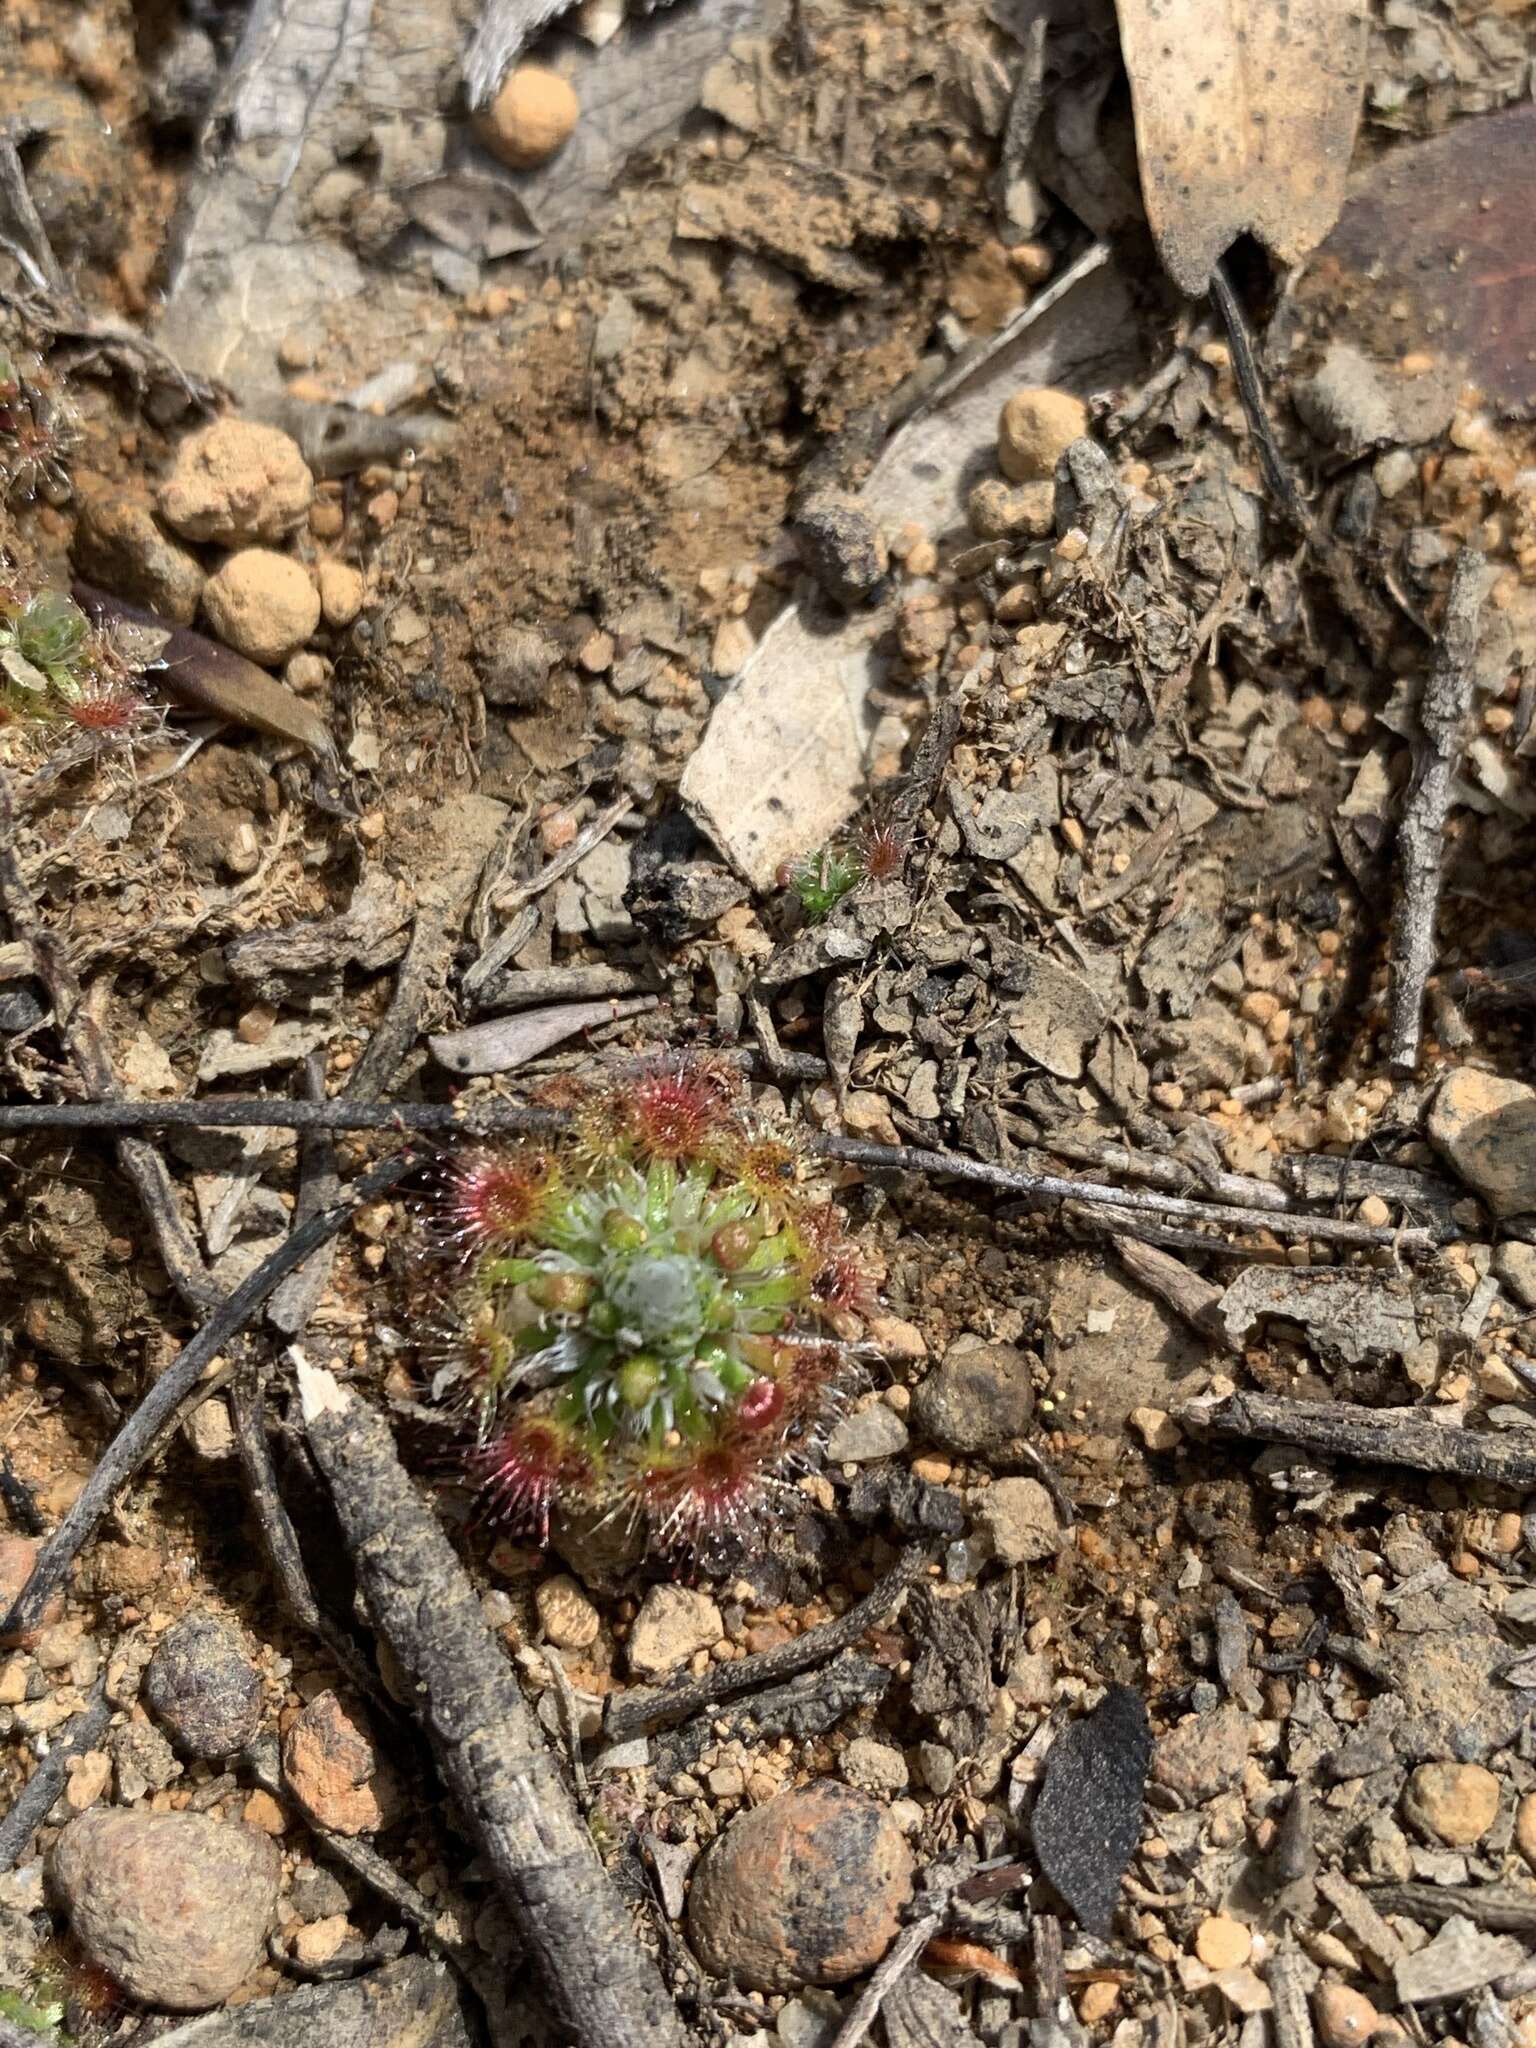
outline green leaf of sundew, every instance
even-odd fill
[[[651,1229],[658,1230],[670,1221],[671,1206],[678,1187],[678,1176],[675,1168],[670,1161],[656,1160],[649,1167],[646,1178],[646,1221]]]
[[[83,650],[90,633],[90,624],[83,611],[63,592],[45,589],[31,598],[14,621],[15,639],[21,651],[30,661],[47,670],[67,665]]]
[[[527,1283],[538,1277],[543,1269],[535,1260],[511,1257],[495,1257],[486,1261],[480,1268],[480,1278],[487,1287],[514,1286]]]
[[[46,2004],[33,2003],[14,1990],[0,1988],[0,2016],[22,2029],[42,2036],[56,2033],[61,2028],[65,2010],[62,2003],[51,2001]]]

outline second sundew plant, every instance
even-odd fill
[[[135,686],[134,673],[110,639],[98,630],[67,594],[47,587],[30,593],[0,580],[0,727],[16,722],[41,727],[71,727],[105,738],[129,736],[153,722],[150,707]]]
[[[451,1168],[446,1199],[448,1233],[461,1264],[449,1320],[460,1380],[474,1403],[477,1441],[473,1462],[493,1507],[542,1544],[558,1510],[633,1524],[656,1551],[705,1557],[719,1535],[754,1524],[832,1413],[874,1292],[836,1208],[810,1183],[789,1137],[746,1112],[729,1077],[706,1061],[649,1064],[583,1096],[569,1138],[471,1152]]]

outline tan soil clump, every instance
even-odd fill
[[[314,492],[313,478],[296,443],[280,429],[232,418],[218,420],[190,435],[178,447],[172,472],[159,491],[159,509],[164,520],[185,539],[234,547],[280,540],[296,529],[306,518]]]
[[[579,103],[573,87],[560,75],[540,65],[522,65],[509,75],[479,126],[486,145],[511,168],[529,169],[552,157],[568,140],[580,115]]]
[[[309,639],[321,619],[321,600],[313,583],[299,563],[265,548],[247,548],[230,557],[209,580],[203,594],[204,612],[217,635],[230,647],[255,662],[269,666],[283,662]]]

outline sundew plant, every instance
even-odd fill
[[[747,1110],[730,1075],[706,1062],[671,1060],[642,1067],[582,1095],[568,1137],[477,1149],[456,1160],[447,1175],[440,1240],[454,1267],[447,1322],[454,1377],[474,1407],[474,1468],[494,1508],[537,1542],[548,1541],[552,1513],[622,1518],[660,1552],[706,1554],[713,1540],[771,1513],[775,1492],[833,1413],[873,1295],[865,1265],[836,1208],[811,1179],[790,1137]]]

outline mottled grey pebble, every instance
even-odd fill
[[[165,1635],[151,1659],[145,1675],[145,1701],[182,1753],[197,1759],[217,1760],[240,1751],[254,1737],[261,1722],[261,1680],[232,1629],[214,1618],[193,1613],[183,1617]]]
[[[1029,1358],[1013,1346],[960,1337],[949,1347],[942,1362],[914,1392],[910,1411],[919,1436],[940,1448],[965,1456],[982,1456],[1025,1433],[1035,1407]]]

